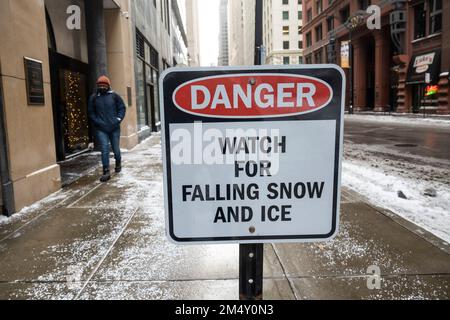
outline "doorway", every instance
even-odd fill
[[[56,150],[58,162],[63,161],[87,151],[88,151],[89,143],[93,141],[93,137],[89,123],[87,109],[89,96],[87,76],[88,72],[88,65],[50,50],[51,79],[52,87],[53,109]]]

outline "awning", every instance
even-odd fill
[[[406,82],[408,84],[423,84],[427,83],[426,79],[428,73],[430,77],[430,83],[436,83],[439,81],[439,77],[441,64],[441,50],[437,49],[426,53],[417,54],[412,57],[408,70]]]

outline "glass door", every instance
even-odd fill
[[[64,149],[66,157],[79,153],[88,149],[90,139],[89,130],[89,123],[87,111],[87,106],[86,77],[84,74],[66,69],[60,69],[60,108],[64,141]]]

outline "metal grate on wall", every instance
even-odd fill
[[[138,56],[139,57],[145,60],[145,41],[143,35],[138,31],[136,31],[136,52]]]

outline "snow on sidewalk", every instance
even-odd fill
[[[435,127],[450,128],[450,116],[448,119],[438,118],[423,118],[419,117],[397,116],[393,115],[389,116],[382,115],[360,114],[354,114],[352,115],[346,115],[345,118],[346,121],[352,121],[377,122],[387,124],[413,125],[416,126],[418,125],[426,127]]]
[[[408,165],[402,164],[403,159],[395,160],[387,159],[372,152],[368,147],[346,144],[345,159],[343,166],[343,185],[360,193],[372,203],[383,208],[387,209],[427,230],[445,241],[450,242],[450,185],[448,175],[448,170],[431,165],[421,164],[421,160]],[[425,190],[430,188],[436,190],[437,197],[424,196]],[[398,196],[399,191],[403,192],[407,199],[403,199]]]

